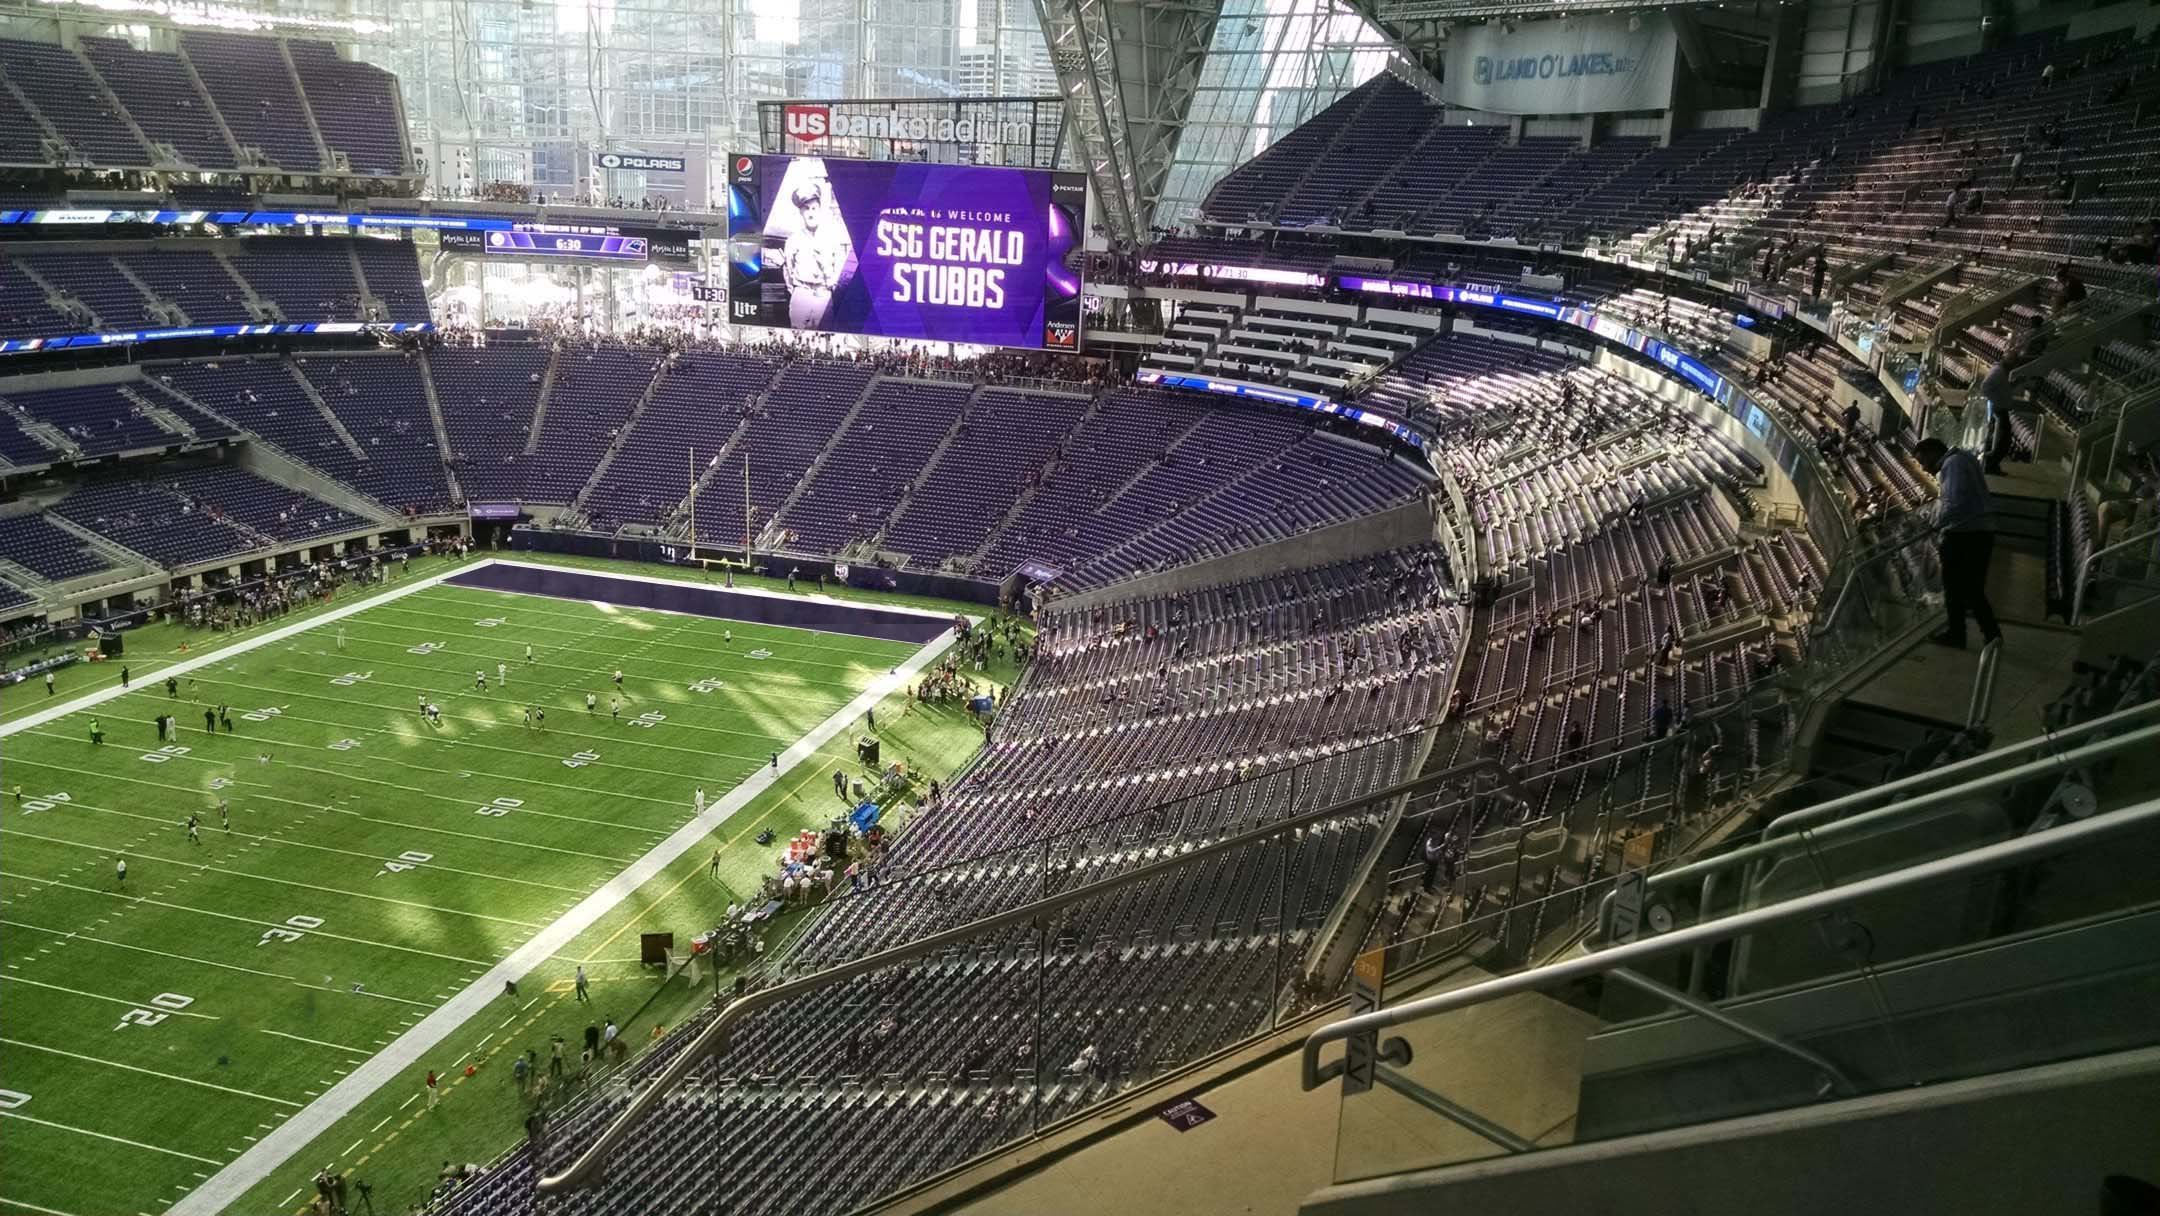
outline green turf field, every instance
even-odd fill
[[[7,1012],[0,1040],[0,1208],[82,1215],[161,1211],[690,820],[696,785],[714,801],[918,650],[911,644],[437,585],[197,669],[170,698],[154,665],[175,656],[131,642],[133,692],[0,739],[0,996]],[[670,993],[636,963],[636,930],[700,931],[768,869],[771,852],[748,840],[760,825],[786,833],[836,812],[829,774],[848,758],[849,729],[570,942],[424,1057],[408,1078],[386,1085],[231,1210],[281,1212],[324,1160],[372,1180],[385,1211],[419,1198],[439,1159],[487,1160],[516,1140],[525,1110],[508,1073],[514,1054],[612,1015],[634,1046],[703,998],[680,983]],[[880,710],[885,745],[933,772],[951,772],[980,739],[956,712],[901,715],[899,698]],[[445,1074],[442,1110],[424,1118],[419,1079],[429,1066]],[[567,980],[580,961],[592,978],[593,1004],[578,1005]],[[229,704],[234,731],[205,734],[203,708]],[[66,673],[79,690],[118,671],[103,664]],[[178,715],[179,737],[160,745],[153,721],[163,711]],[[8,722],[44,706],[11,689]],[[625,672],[620,716],[611,715],[610,673]],[[417,713],[422,695],[441,706],[439,727]],[[545,729],[524,724],[532,705],[546,709]],[[727,852],[717,878],[707,868],[714,847]],[[191,812],[200,816],[200,844],[182,826]],[[88,742],[94,715],[107,741]]]

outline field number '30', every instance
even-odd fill
[[[320,918],[303,915],[297,915],[287,919],[284,927],[275,927],[265,930],[257,944],[261,946],[275,941],[290,942],[298,940],[305,935],[305,931],[317,929],[324,923]]]

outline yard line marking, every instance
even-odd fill
[[[305,882],[275,878],[243,871],[225,869],[224,873],[237,877],[318,891],[365,900],[394,904],[436,914],[468,917],[528,928],[540,928],[539,923],[437,906],[419,902],[326,886],[318,882]],[[23,832],[17,829],[0,829],[0,835],[17,835],[108,855],[114,851],[99,845]],[[208,865],[159,855],[138,848],[129,850],[134,857],[164,864],[193,868],[197,873],[213,868]]]
[[[370,1134],[377,1131],[394,1117],[394,1116],[386,1116],[370,1129]]]
[[[186,1084],[253,1098],[292,1108],[299,1109],[303,1104],[251,1091],[188,1078],[91,1056],[14,1039],[0,1037],[0,1044],[44,1052],[123,1070],[149,1075]]]
[[[161,907],[264,928],[280,927],[277,922],[212,911],[145,897],[128,896],[100,888],[0,870],[0,877],[32,882],[121,899],[126,899],[137,906]],[[317,928],[306,931],[314,936],[463,963],[476,963],[480,961],[426,950],[333,933]]]
[[[25,1210],[45,1214],[49,1216],[75,1216],[75,1214],[58,1209],[45,1207],[0,1195],[0,1204]]]
[[[338,1155],[341,1157],[348,1156],[365,1142],[365,1137],[363,1136]]]
[[[294,1191],[281,1201],[281,1205],[290,1203],[292,1200],[300,1195],[305,1187],[296,1187]]]
[[[414,1006],[424,1009],[436,1008],[433,1003],[394,996],[367,989],[363,989],[356,993],[348,993],[335,987],[293,980],[294,985],[313,990],[348,995],[355,995]]]
[[[71,994],[138,1008],[148,1002],[137,1000],[108,996],[17,976],[0,976],[4,980],[65,992]],[[185,1010],[164,1009],[161,1005],[160,1011],[180,1016],[211,1020],[220,1020],[219,1016]]]
[[[365,1049],[354,1048],[339,1044],[266,1028],[257,1028],[262,1033],[312,1044],[362,1056],[369,1054]]]
[[[922,646],[882,677],[874,677],[856,697],[779,753],[779,765],[758,768],[721,797],[525,943],[355,1071],[174,1205],[165,1216],[212,1216],[234,1202],[385,1085],[401,1076],[433,1049],[499,997],[505,983],[524,975],[557,953],[721,827],[736,814],[847,730],[890,694],[902,688],[947,651],[955,639],[950,629]]]
[[[174,953],[93,936],[83,932],[55,929],[13,920],[0,919],[0,925],[42,932],[66,939],[161,956],[212,967],[283,980],[293,979],[290,975]]]
[[[214,1159],[145,1143],[9,1111],[0,1111],[0,1117],[17,1119],[30,1123],[172,1156],[210,1165],[222,1164]]]
[[[406,1107],[411,1105],[413,1101],[417,1100],[418,1095],[413,1095],[407,1099],[404,1103],[401,1103],[398,1109],[401,1111]]]
[[[161,677],[176,678],[204,668],[229,662],[253,651],[366,610],[370,606],[392,602],[440,584],[462,568],[455,566],[440,572],[281,626],[260,636],[181,661],[161,671]],[[115,686],[109,686],[0,724],[0,739],[77,712],[92,709],[136,690]]]
[[[495,837],[437,827],[421,822],[383,819],[336,807],[319,807],[288,798],[259,794],[254,796],[258,801],[288,803],[314,810],[322,810],[400,828],[482,841],[503,847],[529,849],[617,864],[636,860],[631,857],[595,853],[526,841]],[[321,768],[280,760],[277,764],[290,771],[330,778],[388,786],[399,791],[439,798],[447,796],[429,794],[424,790],[345,771]],[[10,764],[45,768],[100,779],[132,779],[121,775],[81,769],[37,760],[11,760]],[[592,798],[593,791],[529,779],[526,784],[547,785],[562,789],[577,797]],[[124,814],[151,822],[170,824],[174,822],[168,818],[127,812],[109,812]],[[70,736],[52,732],[39,732],[39,737],[68,741]],[[201,757],[198,762],[217,768],[230,767],[223,762]],[[142,781],[166,789],[181,789],[187,793],[195,793],[192,787],[174,787],[161,783]],[[197,762],[199,757],[191,755],[176,758],[184,762]],[[554,887],[559,890],[574,891],[578,888]],[[239,784],[252,786],[256,783],[244,781]],[[279,840],[272,843],[299,843]],[[457,799],[461,803],[469,804],[465,799]],[[521,780],[516,777],[502,780]],[[635,828],[639,831],[656,830]]]
[[[185,796],[195,794],[193,787],[179,787],[117,773],[105,773],[32,760],[12,759],[8,762],[15,766],[34,766],[102,780],[129,781]],[[380,854],[277,838],[280,828],[267,835],[256,836],[243,832],[231,833],[235,839],[250,838],[255,844],[268,843],[358,857],[373,861],[383,860]],[[585,889],[428,863],[428,868],[461,875],[576,894]],[[144,814],[87,802],[71,802],[70,807],[158,824],[170,828],[175,822],[168,817]],[[420,828],[421,825],[351,813],[371,823],[401,828]],[[273,795],[254,795],[258,801],[288,803],[314,810],[325,809]],[[601,860],[623,860],[594,856]],[[516,842],[497,841],[508,845]]]

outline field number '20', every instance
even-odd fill
[[[317,929],[324,923],[320,918],[303,915],[297,915],[289,918],[285,923],[286,927],[275,927],[265,930],[257,944],[261,946],[274,941],[293,942],[305,936],[305,931]]]
[[[163,1022],[171,1011],[182,1010],[193,1003],[194,998],[176,993],[161,993],[151,998],[149,1003],[157,1009],[133,1008],[123,1014],[115,1028],[116,1032],[130,1025],[152,1026]]]

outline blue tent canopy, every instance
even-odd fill
[[[854,809],[849,818],[859,832],[867,832],[869,828],[876,824],[881,814],[881,807],[876,803],[865,801]]]

